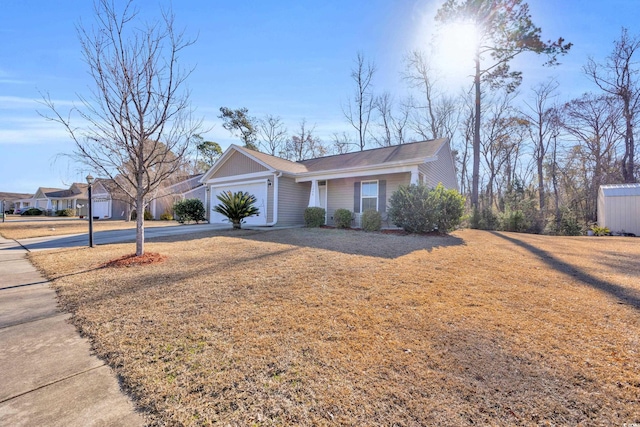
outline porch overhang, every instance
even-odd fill
[[[297,174],[295,180],[297,183],[344,178],[368,176],[373,175],[393,174],[400,173],[409,173],[417,175],[419,165],[437,160],[437,158],[429,158],[421,162],[408,162],[393,164],[386,164],[346,169],[341,169]]]

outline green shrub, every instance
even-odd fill
[[[187,199],[176,202],[173,207],[177,221],[181,223],[188,223],[192,221],[196,222],[196,224],[206,219],[204,206],[201,200],[194,198],[192,199]],[[169,219],[171,219],[171,215],[166,211],[163,215],[168,215]],[[161,215],[160,219],[164,219]]]
[[[36,216],[43,215],[43,211],[39,209],[35,208],[31,208],[24,212],[24,215],[29,216]]]
[[[227,217],[227,218],[233,225],[233,229],[240,229],[241,225],[245,218],[260,214],[259,213],[259,209],[254,206],[257,200],[255,196],[241,191],[234,193],[230,191],[226,191],[217,196],[221,203],[214,207],[213,210]]]
[[[426,233],[435,230],[444,233],[454,230],[460,224],[464,211],[464,197],[454,190],[447,190],[440,184],[435,188],[431,189],[423,185],[413,185],[407,186],[401,186],[392,195],[389,202],[390,206],[388,213],[389,218],[392,223],[410,233]]]
[[[486,207],[481,210],[474,208],[470,218],[470,228],[474,229],[489,230],[493,230],[497,229],[499,224],[499,220],[498,216],[494,213],[491,207]]]
[[[582,234],[583,228],[579,222],[577,215],[572,211],[568,209],[564,209],[561,214],[560,230],[562,235],[569,236],[577,236]]]
[[[352,213],[349,209],[337,209],[334,213],[334,223],[337,228],[350,228],[352,220]]]
[[[431,191],[431,199],[435,213],[435,224],[438,231],[443,233],[447,233],[456,229],[460,224],[464,213],[465,199],[458,191],[452,189],[448,190],[440,183]]]
[[[68,209],[57,210],[55,214],[57,216],[67,217],[71,217],[75,216],[75,211],[74,209],[66,208]]]
[[[368,209],[363,212],[361,220],[362,222],[362,229],[367,232],[374,231],[378,231],[381,229],[382,221],[381,214],[377,211],[372,209]]]
[[[167,211],[166,211],[160,216],[160,220],[166,221],[170,221],[173,220],[173,217],[171,213]]]
[[[500,222],[500,229],[504,231],[519,232],[523,232],[528,230],[529,226],[526,218],[524,213],[520,210],[513,210],[508,209],[501,215]]]
[[[318,207],[307,207],[304,212],[304,219],[306,227],[319,227],[325,224],[325,216],[326,212],[324,208]]]

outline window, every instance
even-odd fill
[[[361,213],[369,209],[378,210],[378,181],[365,181],[361,183]]]

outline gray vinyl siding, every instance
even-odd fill
[[[126,219],[127,205],[125,202],[120,200],[116,199],[112,200],[112,214],[111,219]]]
[[[304,225],[304,211],[308,205],[311,187],[311,182],[296,183],[294,178],[284,176],[279,178],[278,189],[278,218],[277,225],[281,226]]]
[[[437,154],[437,160],[425,164],[419,165],[419,171],[425,176],[425,184],[430,187],[435,187],[438,183],[442,183],[445,188],[458,190],[458,183],[456,173],[453,162],[452,155],[450,151],[449,144],[444,144]]]
[[[384,203],[388,207],[388,202],[392,194],[397,190],[400,185],[408,185],[410,182],[410,173],[406,173],[375,175],[362,177],[352,178],[334,179],[327,182],[327,221],[329,225],[334,225],[333,218],[335,210],[340,208],[347,209],[352,212],[354,211],[354,183],[358,182],[374,180],[386,180],[386,200],[378,200],[378,205]]]
[[[225,162],[215,173],[215,175],[211,178],[217,178],[254,173],[267,171],[268,169],[241,153],[235,152]]]

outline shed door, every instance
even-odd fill
[[[219,204],[220,202],[217,196],[223,192],[228,191],[234,193],[239,191],[248,192],[256,197],[256,202],[255,206],[259,209],[259,214],[245,219],[243,224],[252,225],[267,225],[267,194],[266,183],[253,183],[249,184],[236,184],[219,186],[213,187],[212,192],[211,207],[212,207],[210,223],[229,223],[226,217],[214,211],[213,212],[213,207]]]

